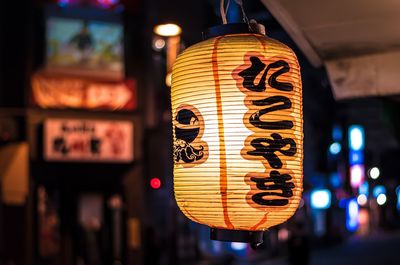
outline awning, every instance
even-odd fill
[[[400,1],[396,0],[369,1],[363,0],[340,0],[330,1],[308,0],[261,0],[264,4],[297,44],[312,64],[316,67],[326,65],[336,99],[381,95],[400,94],[400,87],[393,84],[398,82],[398,77],[393,74],[400,71],[400,60],[397,60],[400,50],[400,31],[398,27],[400,23]]]

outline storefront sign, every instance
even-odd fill
[[[129,162],[133,160],[133,124],[129,121],[113,121],[91,120],[55,119],[47,119],[44,125],[44,158],[48,161],[71,161],[110,162],[114,162],[118,163],[125,162]]]
[[[124,110],[128,111],[136,109],[136,82],[133,80],[127,80],[123,82],[102,82],[78,78],[51,76],[43,74],[35,74],[32,78],[32,98],[33,104],[42,108],[49,108],[62,109],[66,108],[79,109],[104,110]]]

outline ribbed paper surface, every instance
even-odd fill
[[[299,64],[293,51],[286,46],[265,36],[250,34],[236,34],[209,39],[188,48],[177,59],[173,68],[171,89],[174,139],[174,187],[176,200],[181,210],[192,220],[212,227],[243,230],[264,230],[287,220],[297,210],[302,190],[303,137],[302,126],[302,96]]]

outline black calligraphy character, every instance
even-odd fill
[[[270,69],[281,68],[275,72],[268,78],[268,82],[269,86],[282,91],[293,91],[293,85],[288,82],[281,82],[277,80],[279,76],[290,71],[290,67],[288,63],[283,60],[279,60],[268,65],[261,77],[259,82],[256,86],[255,80],[259,74],[263,71],[266,65],[256,56],[251,56],[250,58],[251,66],[248,68],[238,73],[239,76],[243,77],[243,87],[249,90],[256,92],[261,92],[265,91],[266,87],[266,77]]]
[[[258,57],[252,56],[250,58],[251,66],[243,71],[239,72],[239,76],[243,77],[243,87],[244,87],[249,90],[256,92],[261,92],[265,91],[266,86],[265,83],[267,72],[267,71],[264,72],[257,86],[254,82],[256,78],[265,67],[266,66]]]
[[[261,156],[265,158],[268,162],[271,167],[275,169],[282,168],[282,163],[278,156],[274,152],[279,152],[284,155],[289,156],[294,156],[296,153],[296,144],[294,140],[290,138],[282,138],[282,136],[276,133],[271,134],[273,139],[263,138],[257,138],[252,140],[251,145],[256,149],[247,152],[248,155],[257,156]],[[289,145],[289,149],[283,149],[288,145]]]
[[[261,116],[274,111],[288,109],[292,108],[292,103],[289,98],[282,96],[273,96],[265,99],[251,101],[256,106],[265,106],[272,105],[276,103],[282,103],[270,107],[259,110],[252,114],[249,119],[250,123],[254,126],[263,129],[279,130],[282,129],[291,129],[293,126],[293,122],[288,120],[278,121],[273,122],[269,121],[261,121]]]
[[[101,144],[101,139],[98,138],[93,136],[90,140],[90,150],[93,155],[98,155],[100,154]]]
[[[58,137],[53,140],[53,149],[55,152],[59,152],[65,155],[69,153],[69,149],[67,147],[65,139],[62,137]]]
[[[291,91],[293,90],[293,86],[291,83],[287,82],[281,82],[276,79],[281,75],[290,71],[290,68],[288,63],[282,60],[279,60],[275,62],[268,65],[266,72],[270,69],[273,68],[281,68],[269,76],[268,84],[272,87],[282,91]]]
[[[266,178],[261,178],[251,177],[250,180],[256,183],[256,186],[259,190],[266,191],[257,193],[252,196],[252,200],[256,203],[260,205],[275,206],[282,206],[287,205],[289,201],[287,198],[291,198],[293,195],[293,189],[295,186],[293,182],[287,182],[293,178],[288,174],[282,174],[275,170],[270,173],[270,177]],[[271,199],[265,198],[265,196],[278,196],[286,199]],[[277,192],[280,190],[282,192]]]

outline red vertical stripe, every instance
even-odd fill
[[[216,101],[217,109],[218,120],[219,136],[220,164],[220,189],[223,211],[224,217],[224,221],[228,229],[234,229],[234,227],[230,220],[228,212],[227,203],[227,174],[226,151],[224,133],[224,128],[222,108],[221,91],[219,78],[218,65],[217,54],[218,56],[218,42],[224,37],[217,37],[215,40],[212,55],[212,66],[213,74],[215,85]]]

